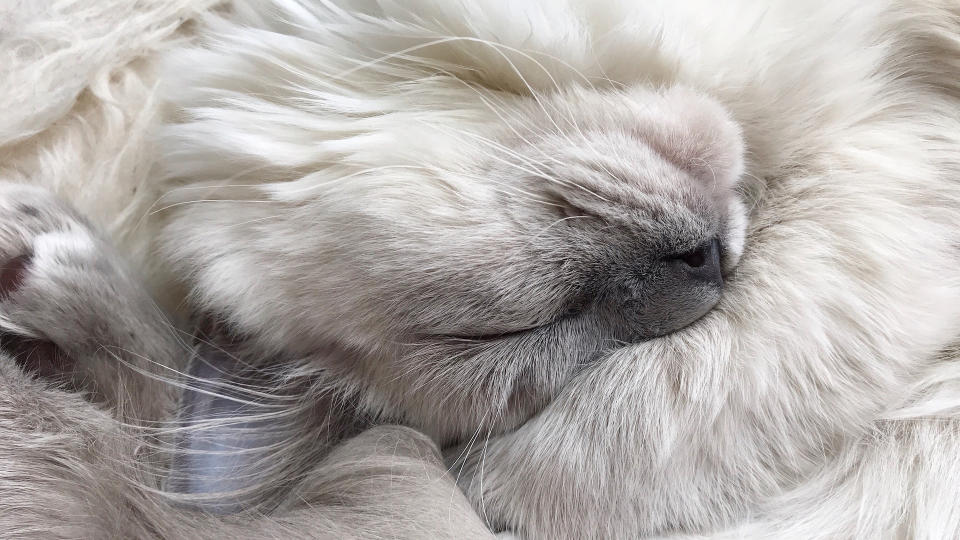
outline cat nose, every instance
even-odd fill
[[[721,274],[720,243],[716,238],[702,244],[695,249],[677,256],[676,260],[682,271],[691,278],[720,286],[724,282]]]

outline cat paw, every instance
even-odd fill
[[[106,242],[99,238],[88,223],[74,210],[47,191],[27,186],[0,183],[0,348],[11,354],[27,368],[45,375],[69,369],[69,359],[110,341],[110,334],[116,332],[123,311],[121,299],[136,289]]]

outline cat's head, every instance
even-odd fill
[[[746,213],[734,189],[742,171],[742,144],[738,128],[716,101],[684,88],[626,90],[575,88],[543,95],[500,92],[446,77],[434,77],[391,89],[395,94],[339,111],[271,91],[269,103],[256,94],[217,101],[207,95],[183,100],[179,118],[164,129],[168,172],[183,200],[171,211],[162,246],[192,290],[197,310],[219,314],[268,354],[281,351],[288,357],[311,358],[335,384],[358,390],[366,406],[415,425],[447,440],[470,435],[484,424],[496,430],[514,426],[541,408],[576,370],[614,348],[682,329],[708,312],[721,298],[724,280],[741,254]]]

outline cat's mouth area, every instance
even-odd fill
[[[694,309],[666,314],[663,321],[641,329],[624,328],[624,324],[620,322],[611,326],[620,326],[620,329],[613,328],[607,331],[596,330],[596,341],[616,343],[622,345],[641,342],[681,332],[695,323],[712,311],[719,302],[719,294],[716,298],[702,303]],[[562,320],[549,323],[507,331],[448,333],[424,336],[430,341],[441,341],[450,345],[460,345],[464,346],[494,344],[544,335],[552,331]]]
[[[680,331],[694,323],[712,310],[719,302],[729,272],[722,264],[724,249],[719,239],[710,238],[691,250],[667,256],[655,262],[645,277],[627,271],[612,278],[610,286],[591,295],[588,300],[578,300],[559,316],[545,323],[500,327],[492,329],[483,328],[420,334],[430,341],[439,340],[453,345],[488,344],[570,330],[569,323],[579,321],[577,332],[593,334],[593,338],[611,337],[626,343],[645,341]]]

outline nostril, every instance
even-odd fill
[[[713,239],[688,252],[677,255],[672,258],[685,275],[696,279],[718,283],[722,282],[720,256],[721,248],[718,240]]]
[[[707,260],[706,248],[704,246],[693,251],[680,255],[678,258],[691,267],[698,268],[704,265]]]
[[[714,239],[702,244],[693,250],[676,256],[675,258],[681,261],[691,268],[700,268],[705,265],[719,262],[720,248],[719,241]]]

